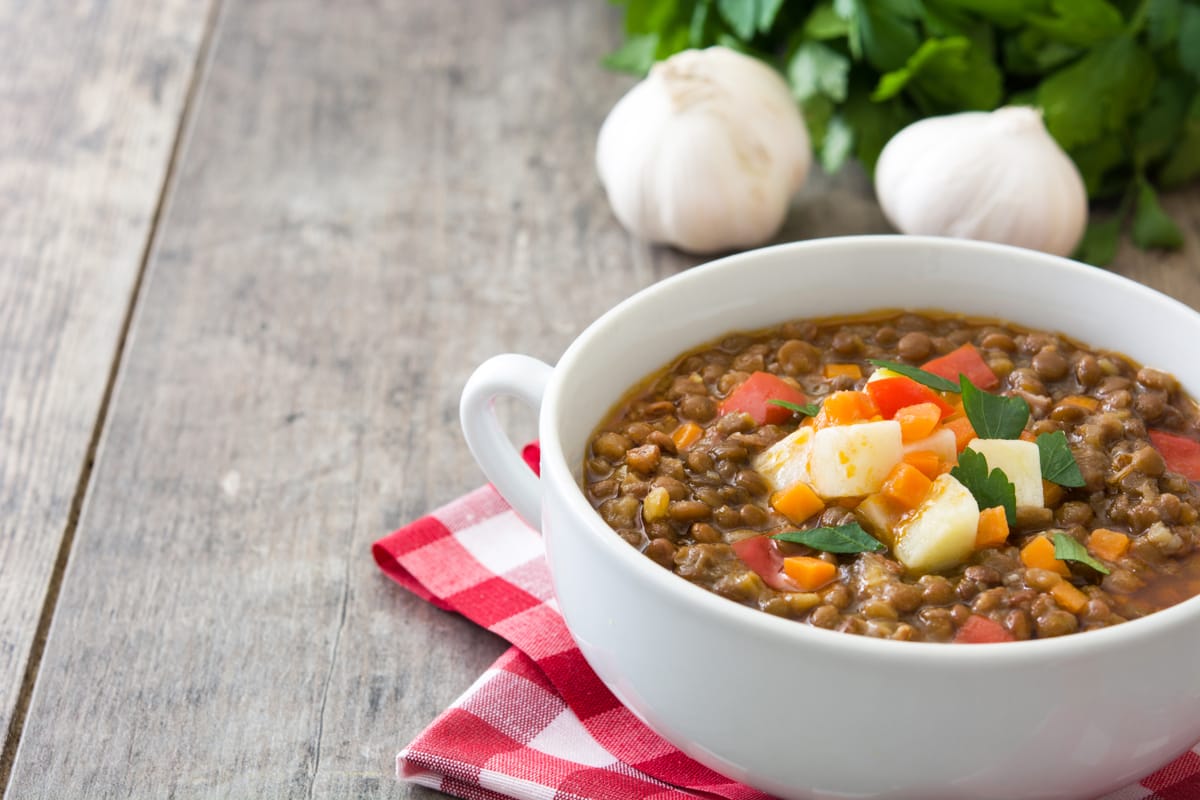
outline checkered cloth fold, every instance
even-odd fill
[[[519,519],[491,486],[483,486],[376,542],[372,554],[385,574],[415,594],[442,609],[458,612],[514,645],[397,756],[398,777],[468,800],[628,800],[632,798],[726,798],[730,800],[770,800],[765,794],[724,777],[688,758],[644,725],[610,693],[587,664],[566,629],[555,602],[540,535]],[[1200,757],[1195,749],[1138,783],[1106,796],[1105,800],[1185,800],[1200,797]],[[532,444],[524,450],[525,461],[537,470],[538,449]]]

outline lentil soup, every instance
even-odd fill
[[[1200,489],[1200,410],[1172,375],[1110,352],[1094,350],[1061,335],[939,313],[882,312],[868,316],[793,322],[755,333],[736,333],[681,356],[630,392],[590,437],[584,464],[584,490],[591,503],[617,534],[667,570],[733,601],[819,627],[898,640],[982,642],[1051,637],[1104,627],[1148,614],[1200,593]]]

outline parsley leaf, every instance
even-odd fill
[[[788,63],[787,76],[794,94],[799,100],[804,101],[818,94],[822,94],[837,102],[845,101],[847,95],[850,64],[848,57],[819,42],[805,42],[798,48]]]
[[[783,4],[782,0],[717,0],[717,7],[720,14],[737,36],[744,41],[751,39],[757,32],[766,32],[770,30]]]
[[[742,40],[749,40],[756,31],[756,24],[758,13],[757,3],[753,0],[717,0],[717,7],[721,16],[728,24],[734,33]]]
[[[769,399],[767,403],[779,406],[804,416],[816,416],[820,410],[819,404],[809,404],[801,405],[778,399]]]
[[[944,39],[930,39],[924,42],[902,68],[883,74],[872,96],[872,100],[879,101],[890,99],[903,91],[907,92],[921,109],[932,113],[947,109],[993,109],[1001,100],[1003,78],[999,69],[991,59],[965,37],[958,36]]]
[[[724,46],[759,59],[786,75],[803,110],[813,149],[826,171],[834,172],[852,155],[870,174],[886,141],[907,124],[932,115],[1024,104],[1041,108],[1048,130],[1078,166],[1090,198],[1128,198],[1120,223],[1096,229],[1084,249],[1086,259],[1103,264],[1126,229],[1139,247],[1175,247],[1180,240],[1177,227],[1159,206],[1156,193],[1200,178],[1200,2],[1196,0],[812,0],[806,3],[777,0],[608,0],[624,12],[625,44],[604,60],[609,67],[643,76],[653,63],[689,47]]]
[[[1086,47],[1120,34],[1124,26],[1124,21],[1119,10],[1104,0],[1052,0],[1052,6],[1055,16],[1031,15],[1028,19],[1031,26],[1066,44]]]
[[[964,411],[979,439],[1018,439],[1030,416],[1029,404],[1022,397],[1007,397],[989,393],[979,389],[965,376],[960,376],[960,386],[962,394]]]
[[[859,17],[863,51],[867,61],[878,70],[890,70],[900,68],[918,48],[921,41],[915,22],[920,13],[920,7],[916,0],[855,0]]]
[[[829,173],[836,172],[851,154],[854,143],[854,132],[842,115],[835,115],[829,121],[820,150],[820,157],[822,168]]]
[[[1149,44],[1153,49],[1161,48],[1175,41],[1179,34],[1182,18],[1182,5],[1181,0],[1150,0],[1147,6],[1146,23]]]
[[[655,56],[660,37],[656,34],[630,35],[621,47],[604,58],[603,64],[610,69],[639,75],[644,75],[655,61]]]
[[[960,392],[960,386],[952,381],[922,369],[896,362],[876,359],[867,359],[867,361],[878,368],[887,369],[909,378],[929,388],[936,390],[956,393]]]
[[[876,552],[887,548],[884,544],[870,535],[856,522],[834,527],[822,527],[799,531],[793,531],[777,534],[772,537],[777,540],[802,544],[821,551],[845,554],[867,552]]]
[[[848,36],[850,28],[848,22],[835,11],[831,2],[824,2],[815,7],[805,22],[802,33],[807,38],[811,40],[830,40],[842,38]]]
[[[981,510],[998,506],[1003,507],[1007,521],[1011,525],[1016,524],[1016,509],[1015,486],[1000,468],[994,468],[989,472],[985,456],[967,447],[959,456],[958,464],[949,473],[966,487],[975,498]]]
[[[1112,219],[1089,222],[1083,238],[1073,256],[1077,260],[1097,266],[1107,266],[1115,258],[1119,243],[1121,231],[1122,220],[1119,216]]]
[[[1181,10],[1179,33],[1178,56],[1180,65],[1195,78],[1200,79],[1200,7],[1188,3]]]
[[[1142,248],[1177,248],[1183,245],[1183,236],[1178,227],[1162,208],[1152,187],[1144,180],[1140,180],[1138,188],[1138,197],[1132,227],[1132,236],[1135,243]]]
[[[1084,564],[1105,575],[1110,574],[1110,570],[1090,554],[1083,545],[1073,538],[1062,532],[1057,532],[1053,534],[1054,554],[1055,558],[1066,561],[1073,561]]]
[[[1143,164],[1155,161],[1169,154],[1173,144],[1178,138],[1184,123],[1192,91],[1192,81],[1182,76],[1168,76],[1158,81],[1146,112],[1142,114],[1134,130],[1134,144],[1137,160]],[[1120,142],[1114,142],[1114,147],[1121,148]]]
[[[1181,138],[1176,142],[1174,152],[1161,167],[1158,177],[1164,188],[1170,188],[1181,185],[1200,175],[1200,92],[1193,97],[1183,124]]]
[[[1083,487],[1085,483],[1077,463],[1069,447],[1065,434],[1061,430],[1050,433],[1044,433],[1038,436],[1035,441],[1038,448],[1042,477],[1047,480],[1065,487]]]
[[[1130,37],[1124,36],[1109,40],[1088,51],[1086,55],[1046,78],[1037,89],[1037,100],[1043,111],[1047,127],[1059,144],[1069,151],[1079,145],[1103,138],[1107,134],[1122,130],[1131,115],[1145,106],[1150,97],[1145,87],[1153,85],[1157,71],[1153,59]]]

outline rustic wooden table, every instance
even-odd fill
[[[495,352],[513,349],[553,361],[586,322],[626,295],[696,261],[632,241],[614,222],[593,172],[593,145],[599,123],[631,81],[597,64],[619,39],[619,16],[601,0],[439,0],[258,3],[235,0],[132,0],[88,3],[0,1],[0,566],[0,785],[6,798],[113,797],[430,797],[435,793],[395,784],[392,757],[504,649],[500,640],[405,593],[379,575],[368,553],[373,539],[482,482],[457,430],[456,395],[472,367]],[[781,240],[887,230],[861,172],[813,179],[797,201]],[[1200,308],[1200,189],[1169,197],[1166,205],[1186,224],[1187,249],[1169,256],[1122,249],[1115,269]],[[510,409],[517,435],[532,435],[532,420]]]

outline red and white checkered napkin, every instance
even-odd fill
[[[731,800],[769,800],[765,794],[723,777],[685,756],[638,721],[600,682],[571,639],[556,606],[539,534],[523,523],[490,486],[485,486],[376,542],[372,552],[381,569],[401,585],[440,608],[458,612],[513,644],[455,703],[397,755],[399,777],[469,800],[627,800],[631,798],[727,798]],[[1134,785],[1108,795],[1104,800],[1192,800],[1200,797],[1200,755],[1191,750],[1171,764]],[[529,445],[523,455],[536,470],[537,448]]]

